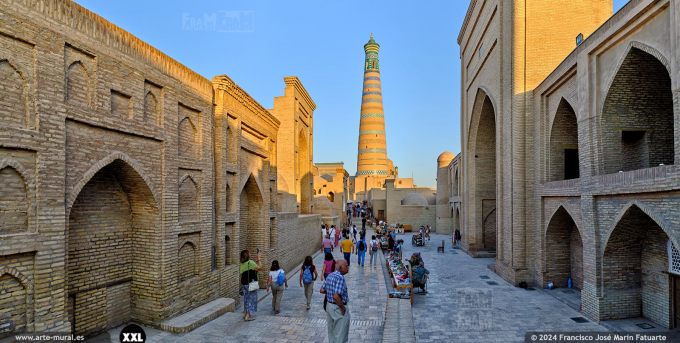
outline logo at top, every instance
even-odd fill
[[[119,338],[121,343],[144,343],[146,340],[146,336],[145,332],[141,326],[134,324],[129,324],[122,329]]]

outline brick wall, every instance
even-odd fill
[[[10,323],[14,329],[13,332],[22,332],[31,331],[33,324],[33,317],[31,309],[34,305],[34,301],[31,295],[33,291],[30,281],[33,277],[34,265],[34,254],[30,253],[18,254],[0,256],[0,276],[0,289],[4,290],[0,298],[0,315],[5,317],[4,321]],[[0,334],[1,339],[10,334]]]
[[[582,276],[583,261],[582,254],[582,244],[580,235],[572,218],[564,208],[560,207],[551,220],[546,233],[546,266],[547,274],[544,280],[544,286],[547,282],[552,281],[555,287],[567,288],[568,278],[572,278],[573,286],[581,290],[583,281]]]
[[[238,248],[249,246],[267,251],[276,246],[303,254],[316,249],[319,243],[311,239],[297,240],[293,249],[278,241],[280,224],[276,220],[276,163],[276,137],[280,122],[225,75],[210,81],[104,19],[71,1],[13,0],[0,3],[0,76],[0,114],[6,119],[0,126],[0,253],[0,283],[13,291],[0,298],[0,325],[12,320],[20,331],[70,331],[90,335],[129,320],[155,325],[164,319],[189,310],[220,296],[238,298]],[[250,177],[257,178],[257,195],[251,183],[246,186],[246,199],[242,202],[241,191]],[[310,221],[294,229],[312,232]],[[308,158],[312,159],[310,127]]]
[[[655,56],[636,48],[632,48],[617,71],[607,95],[602,112],[603,124],[601,129],[602,145],[602,153],[601,158],[603,162],[599,173],[606,174],[655,166],[662,164],[673,164],[674,158],[674,127],[673,104],[670,78],[665,66]],[[627,139],[621,134],[626,131],[635,131],[644,132]]]
[[[565,149],[578,149],[578,139],[577,120],[573,109],[566,100],[561,100],[555,115],[550,133],[550,148],[549,181],[561,180],[565,180]],[[578,170],[578,164],[574,167]]]
[[[669,286],[669,280],[666,274],[668,267],[666,244],[668,237],[654,221],[637,207],[632,207],[617,225],[608,240],[603,259],[603,268],[604,296],[600,310],[602,319],[617,319],[644,316],[665,326],[669,325],[670,312],[668,299],[670,295]]]
[[[281,267],[288,271],[303,262],[305,256],[312,255],[320,250],[321,240],[321,230],[320,232],[321,219],[319,215],[299,215],[296,213],[280,213],[277,215],[278,237],[278,243],[276,249],[272,251],[270,260],[278,259]]]

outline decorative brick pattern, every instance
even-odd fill
[[[544,287],[549,282],[553,282],[554,287],[565,288],[568,286],[568,278],[572,277],[573,287],[578,289],[582,289],[583,281],[583,250],[581,237],[574,221],[564,207],[560,207],[551,219],[546,232],[546,264],[547,274],[544,279]]]
[[[607,174],[656,166],[660,164],[673,164],[674,158],[674,129],[673,103],[669,73],[664,65],[654,56],[637,48],[632,48],[628,53],[613,80],[605,101],[602,114],[603,124],[601,129],[602,145],[602,174]]]
[[[676,228],[680,221],[679,170],[675,164],[680,155],[680,134],[678,120],[680,92],[672,68],[678,57],[671,43],[678,40],[672,2],[632,0],[612,16],[610,1],[573,1],[566,7],[559,2],[503,1],[476,1],[472,0],[458,39],[461,49],[461,155],[448,164],[448,177],[438,177],[438,188],[454,190],[454,169],[460,168],[460,199],[450,191],[447,210],[461,210],[462,248],[475,257],[484,246],[483,219],[488,210],[482,208],[485,201],[496,200],[497,256],[494,270],[515,286],[523,281],[538,287],[550,281],[563,288],[566,277],[571,276],[575,287],[581,289],[581,308],[584,315],[595,321],[643,316],[665,327],[670,327],[670,308],[676,301],[670,294],[667,275],[660,272],[668,269],[665,240],[680,241]],[[495,122],[495,173],[479,169],[481,117],[487,97],[492,105]],[[479,193],[480,178],[495,176],[494,197]],[[572,39],[581,33],[585,39],[578,47]],[[444,201],[438,199],[439,213],[444,213]]]
[[[557,109],[550,133],[550,162],[549,181],[566,180],[565,169],[566,158],[565,153],[565,149],[576,149],[578,152],[578,138],[577,121],[575,113],[572,107],[566,100],[562,99]],[[578,159],[574,165],[569,167],[578,171]]]
[[[295,212],[278,219],[276,189],[277,136],[281,122],[225,75],[209,81],[151,46],[72,1],[12,0],[0,2],[0,75],[0,113],[5,120],[0,125],[0,241],[0,326],[12,321],[16,331],[69,331],[90,336],[130,320],[156,326],[163,321],[221,297],[238,298],[238,256],[240,245],[260,248],[265,264],[278,257],[288,269],[318,248],[319,215],[299,217]],[[309,122],[307,159],[312,160],[311,110],[303,107],[299,114]],[[247,201],[241,204],[241,192],[251,176],[258,181],[247,186]],[[295,160],[294,152],[285,158]]]
[[[4,233],[8,234],[28,231],[28,203],[27,186],[23,178],[18,171],[10,166],[4,168],[0,169],[0,233]]]
[[[669,278],[664,274],[668,269],[668,262],[666,246],[668,237],[653,220],[637,207],[633,206],[626,213],[616,226],[609,239],[604,252],[603,267],[604,296],[600,308],[602,319],[614,319],[644,316],[665,326],[669,326],[670,311],[669,307],[670,287]]]

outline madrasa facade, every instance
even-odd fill
[[[666,328],[680,327],[680,167],[674,164],[680,160],[680,36],[680,1],[632,0],[612,15],[612,1],[494,1],[472,0],[458,37],[461,63],[461,154],[442,154],[438,164],[437,219],[462,233],[462,248],[473,256],[495,256],[494,271],[515,285],[569,287],[574,291],[578,309],[594,321],[644,317]]]
[[[284,92],[268,111],[225,74],[208,80],[153,47],[74,2],[58,0],[13,0],[0,2],[0,90],[0,264],[0,338],[12,334],[37,331],[68,332],[90,336],[131,320],[177,332],[187,329],[168,327],[166,320],[205,304],[213,307],[212,317],[234,309],[234,299],[238,299],[240,250],[260,251],[265,265],[275,258],[288,271],[318,249],[320,216],[313,214],[312,142],[314,103],[297,76],[284,78]]]

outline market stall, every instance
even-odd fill
[[[411,281],[410,269],[404,264],[401,258],[401,254],[397,252],[385,252],[386,263],[387,269],[389,272],[394,290],[393,292],[390,292],[390,297],[409,298],[411,303],[413,303],[413,287]]]

